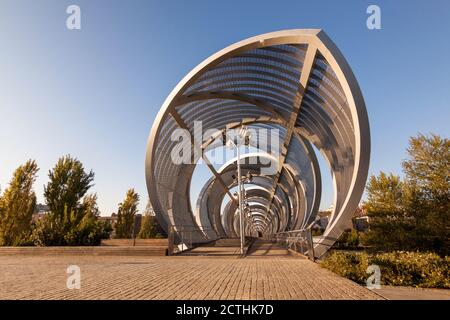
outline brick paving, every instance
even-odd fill
[[[233,257],[194,257],[188,256],[158,257],[133,257],[85,256],[0,256],[0,299],[380,299],[380,296],[367,289],[322,268],[309,260],[292,257],[256,257],[240,259]],[[68,265],[78,265],[81,269],[81,289],[67,289],[66,282],[68,276],[66,272]]]

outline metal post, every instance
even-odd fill
[[[184,237],[184,226],[182,226],[181,229],[181,251],[184,251],[185,242]]]
[[[171,225],[169,225],[168,243],[168,254],[169,256],[173,255],[174,251],[174,227]]]
[[[309,258],[313,261],[315,261],[314,246],[312,234],[312,232],[311,228],[308,228],[307,230],[308,244],[308,248]]]
[[[239,208],[240,228],[240,247],[241,255],[245,254],[244,253],[244,238],[243,213],[242,192],[241,172],[240,163],[240,155],[239,144],[236,145],[237,151],[237,159],[238,179],[238,194]]]
[[[135,233],[136,221],[136,217],[137,216],[133,215],[132,231],[132,242],[133,244],[131,245],[135,246]]]

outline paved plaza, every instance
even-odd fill
[[[122,257],[83,255],[79,256],[0,256],[0,299],[382,299],[379,295],[333,273],[306,259],[293,256],[280,257],[262,256],[258,257],[240,258],[229,256],[216,256],[198,257],[186,256],[164,257]],[[81,289],[67,289],[66,282],[69,275],[66,273],[68,265],[78,265],[81,270]]]

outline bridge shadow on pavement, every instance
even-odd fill
[[[202,256],[232,258],[242,258],[240,251],[240,239],[220,239],[207,244],[203,244],[191,250],[178,254],[178,256],[195,256],[200,257]],[[291,253],[291,251],[272,241],[254,238],[246,240],[245,253],[244,257],[248,258],[267,257],[273,258],[277,257],[282,258],[304,258],[300,255]]]
[[[247,252],[247,257],[251,258],[258,257],[277,257],[288,258],[299,257],[298,255],[294,255],[286,248],[275,242],[267,240],[256,239],[252,245],[249,248]]]

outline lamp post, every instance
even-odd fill
[[[253,179],[253,175],[248,171],[244,179],[243,188],[243,201],[245,221],[249,225],[249,229],[250,235],[253,235],[254,229],[254,228],[250,211],[250,206],[249,206],[247,194],[245,188],[245,183],[251,183]]]
[[[226,144],[229,147],[235,147],[237,151],[237,169],[238,195],[239,210],[240,234],[240,252],[242,256],[244,253],[245,231],[244,233],[244,221],[243,194],[244,188],[242,182],[241,170],[240,163],[240,146],[244,145],[248,145],[250,136],[247,133],[247,126],[242,126],[239,131],[237,139],[234,142],[233,139],[226,139]],[[226,134],[224,131],[224,137],[226,138]]]
[[[243,208],[242,180],[241,178],[240,157],[240,149],[238,144],[236,148],[237,150],[237,160],[238,182],[238,192],[239,208],[240,230],[240,250],[242,256],[244,253],[244,237],[245,239],[244,230]]]

